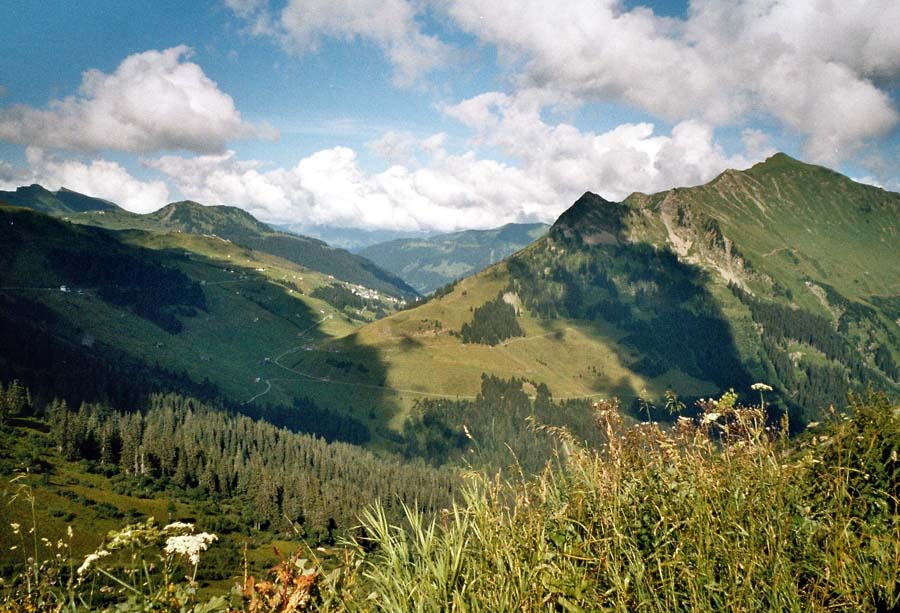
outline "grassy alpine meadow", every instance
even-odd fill
[[[213,538],[182,524],[161,527],[148,521],[113,532],[96,552],[65,565],[39,553],[5,584],[4,610],[26,610],[39,594],[47,610],[81,610],[95,601],[117,610],[376,611],[891,611],[900,605],[900,405],[878,392],[851,398],[849,413],[830,412],[828,419],[793,439],[764,410],[768,386],[757,384],[760,402],[742,406],[733,392],[700,402],[699,415],[664,426],[651,422],[627,425],[615,399],[594,405],[596,425],[606,442],[597,450],[581,448],[565,430],[534,427],[557,441],[558,454],[538,476],[471,474],[462,500],[430,520],[409,508],[404,522],[391,521],[379,505],[361,512],[359,529],[331,552],[327,571],[313,549],[282,556],[269,573],[239,577],[231,594],[199,595],[193,573],[217,545]],[[41,525],[32,538],[24,519],[9,528],[17,538],[39,539]],[[102,599],[90,601],[97,586],[107,586]]]

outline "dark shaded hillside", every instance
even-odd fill
[[[359,250],[359,254],[401,277],[421,293],[426,294],[457,279],[476,273],[501,260],[530,244],[544,234],[549,227],[544,224],[509,224],[498,228],[486,230],[470,230],[419,239],[399,239],[378,244]]]
[[[205,298],[199,284],[191,280],[177,269],[163,264],[157,253],[121,244],[111,233],[98,229],[74,226],[20,209],[0,208],[0,265],[2,272],[0,283],[5,286],[39,287],[63,293],[93,291],[104,300],[116,305],[126,307],[135,314],[152,322],[173,335],[178,333],[183,326],[175,315],[189,317],[206,308]]]
[[[57,396],[75,404],[85,401],[111,402],[118,406],[141,407],[149,392],[177,390],[207,399],[226,399],[231,407],[265,388],[260,374],[276,375],[277,367],[253,355],[282,349],[284,341],[301,334],[310,342],[317,337],[316,326],[322,315],[256,273],[241,272],[237,280],[218,265],[183,251],[145,249],[119,239],[135,240],[136,232],[119,233],[88,226],[70,224],[27,209],[0,206],[0,378],[25,382],[43,398]],[[367,443],[370,438],[369,426],[353,416],[325,410],[308,398],[301,388],[272,400],[272,396],[243,407],[241,411],[291,429],[314,433],[327,439]],[[369,359],[369,369],[378,372],[377,359]],[[235,385],[235,372],[249,382]],[[224,289],[236,283],[239,291]],[[191,278],[182,268],[200,276]]]
[[[642,356],[631,368],[652,378],[675,366],[692,376],[713,382],[722,387],[747,387],[751,378],[741,361],[726,317],[708,289],[709,275],[698,267],[683,263],[667,248],[659,249],[647,244],[629,242],[627,235],[629,210],[625,205],[609,202],[588,192],[562,215],[546,237],[526,251],[509,259],[510,289],[522,298],[526,308],[541,318],[567,318],[610,323],[627,332],[621,341]]]

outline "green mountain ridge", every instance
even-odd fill
[[[153,213],[142,215],[128,213],[111,215],[104,212],[90,212],[70,217],[70,221],[117,229],[135,228],[155,232],[181,232],[211,235],[280,257],[347,282],[362,285],[401,299],[411,298],[417,295],[414,289],[398,278],[365,259],[341,249],[336,249],[317,239],[276,231],[240,208],[225,206],[206,206],[189,200],[170,204]]]
[[[219,238],[176,232],[117,231],[70,223],[24,208],[0,206],[0,380],[20,379],[42,396],[67,398],[70,402],[107,401],[124,410],[140,406],[140,397],[152,391],[176,390],[204,398],[220,399],[255,416],[265,415],[279,424],[358,442],[370,439],[369,426],[349,416],[346,405],[332,413],[308,401],[303,378],[287,376],[277,364],[277,357],[331,337],[342,337],[378,315],[371,309],[391,309],[372,298],[351,307],[329,303],[330,292],[340,285],[326,275]],[[374,413],[365,420],[376,421]]]
[[[209,206],[191,201],[174,202],[150,214],[138,214],[127,211],[110,202],[63,189],[56,192],[50,192],[38,185],[18,189],[14,192],[0,192],[0,201],[64,218],[68,221],[115,230],[141,230],[158,233],[177,232],[214,236],[283,258],[305,267],[334,277],[339,280],[368,287],[401,300],[417,297],[417,292],[402,280],[367,260],[342,249],[336,249],[316,239],[278,231],[239,208],[227,206]]]
[[[502,227],[486,230],[470,230],[434,236],[428,238],[398,239],[366,247],[356,252],[401,277],[422,294],[426,294],[458,279],[478,272],[520,250],[544,234],[550,227],[544,224],[508,224]]]
[[[5,202],[12,205],[30,208],[51,215],[61,215],[91,211],[122,211],[119,207],[113,203],[105,200],[88,196],[69,190],[64,187],[54,193],[36,184],[32,185],[20,187],[13,191],[0,191],[0,202]]]
[[[900,392],[900,267],[897,248],[900,231],[900,195],[855,182],[832,171],[778,155],[745,171],[726,171],[706,185],[649,195],[636,193],[616,204],[588,192],[564,213],[543,238],[483,272],[460,281],[452,291],[415,308],[369,325],[352,334],[353,344],[372,348],[384,361],[386,397],[405,415],[416,404],[415,393],[446,397],[477,395],[481,372],[504,378],[516,376],[547,385],[555,398],[585,398],[617,395],[631,403],[641,396],[660,403],[667,388],[687,397],[706,396],[733,387],[747,393],[752,382],[770,383],[797,426],[819,417],[828,404],[870,384],[893,394]],[[509,339],[494,346],[462,343],[459,332],[473,321],[473,313],[499,295],[515,308],[524,337]],[[336,380],[372,384],[364,377],[348,378],[313,355],[296,356],[294,368]],[[352,355],[352,349],[335,339],[332,350]]]
[[[422,399],[473,399],[480,393],[483,374],[506,380],[515,378],[546,387],[555,399],[589,399],[617,395],[629,406],[641,397],[660,403],[668,388],[687,398],[712,395],[732,386],[744,392],[756,380],[772,385],[797,425],[816,418],[823,406],[869,384],[895,394],[900,388],[900,258],[896,258],[900,195],[856,183],[836,173],[779,155],[744,171],[726,171],[706,185],[631,196],[616,204],[588,192],[563,214],[544,237],[426,303],[363,326],[373,315],[360,312],[350,296],[328,287],[332,280],[243,248],[242,236],[261,234],[261,225],[241,210],[177,202],[148,217],[113,211],[72,215],[117,228],[142,223],[152,232],[124,232],[121,239],[168,252],[200,253],[216,262],[216,278],[238,265],[249,279],[258,267],[281,294],[294,287],[303,290],[307,326],[314,324],[316,311],[339,318],[323,322],[313,342],[288,343],[285,339],[301,332],[274,329],[252,340],[255,358],[235,357],[242,366],[218,374],[216,366],[180,358],[166,363],[177,372],[185,368],[194,381],[218,381],[236,395],[248,381],[272,382],[271,400],[286,403],[303,394],[324,408],[369,421],[387,438],[403,430],[407,418]],[[281,355],[276,371],[247,366],[254,361]],[[489,329],[494,323],[523,336],[506,339]],[[142,347],[138,355],[153,353],[136,331],[126,338]],[[217,353],[231,352],[235,338],[222,338]],[[186,331],[193,333],[197,320],[185,319]],[[480,331],[463,343],[462,330]],[[279,372],[284,383],[265,375]]]

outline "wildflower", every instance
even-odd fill
[[[18,523],[10,523],[10,526],[13,531],[14,534],[18,535],[20,530],[20,524]]]
[[[109,551],[102,549],[88,555],[82,565],[78,568],[77,573],[79,576],[83,576],[98,559],[110,555]]]
[[[68,538],[72,538],[74,533],[71,525],[68,525],[67,528],[67,532]]]
[[[213,541],[218,540],[216,535],[204,532],[196,535],[186,535],[169,537],[166,541],[165,552],[169,554],[179,554],[188,557],[192,564],[196,566],[199,562],[200,552],[205,551]]]
[[[755,391],[773,391],[773,388],[765,383],[758,382],[751,385],[751,389]]]
[[[713,412],[704,414],[701,421],[705,424],[711,423],[716,421],[722,416],[718,413]]]

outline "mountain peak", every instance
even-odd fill
[[[779,152],[743,171],[752,175],[760,175],[790,171],[825,171],[831,174],[838,174],[831,170],[824,167],[806,163],[796,159],[782,152]]]
[[[623,228],[623,218],[628,206],[618,203],[609,201],[598,195],[588,191],[583,194],[577,201],[558,218],[551,229],[551,233],[561,233],[565,236],[580,235],[585,232],[589,233],[602,232],[617,238]]]

